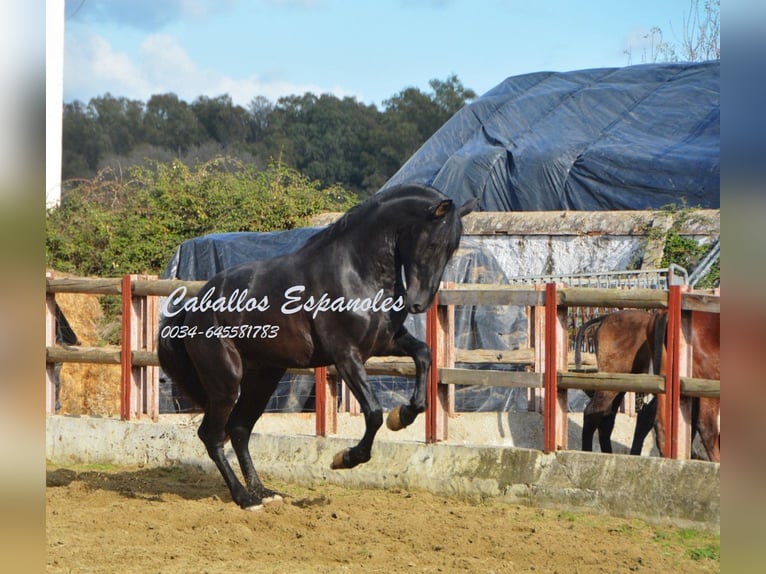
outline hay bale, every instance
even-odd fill
[[[61,367],[59,377],[60,384],[59,399],[61,406],[59,412],[63,414],[111,416],[118,416],[120,412],[120,367],[116,365],[107,365],[83,363],[64,363]],[[101,333],[103,329],[104,314],[100,304],[100,297],[95,295],[67,293],[58,293],[56,297],[56,301],[83,346],[99,346],[101,342]],[[67,275],[55,273],[55,277],[62,277]]]

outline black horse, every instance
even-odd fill
[[[409,334],[403,324],[408,313],[422,313],[431,305],[445,267],[459,244],[462,230],[461,218],[472,210],[476,200],[459,207],[435,188],[419,185],[404,185],[378,192],[364,203],[352,209],[332,225],[310,238],[299,250],[285,256],[242,264],[225,270],[208,281],[194,298],[187,298],[182,287],[165,301],[160,327],[158,351],[161,367],[205,412],[197,433],[230,489],[232,499],[243,508],[254,509],[280,496],[263,486],[255,470],[248,448],[251,432],[286,369],[334,365],[359,402],[365,418],[366,430],[358,445],[335,454],[331,468],[351,468],[370,459],[374,437],[383,422],[382,409],[368,382],[364,365],[369,356],[412,356],[416,366],[416,387],[409,403],[393,409],[386,422],[395,431],[410,425],[426,406],[426,381],[432,355],[427,345]],[[243,487],[224,455],[224,443],[229,436],[245,480]]]

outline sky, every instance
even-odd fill
[[[228,94],[236,104],[246,107],[258,95],[275,102],[280,96],[327,93],[382,107],[384,101],[412,86],[429,94],[429,81],[457,76],[462,85],[481,95],[510,76],[542,71],[564,71],[644,63],[651,53],[651,28],[661,27],[665,40],[678,43],[691,1],[687,0],[209,0],[65,0],[63,101],[87,101],[107,94],[147,102],[152,95],[171,93],[190,103],[200,96],[215,97]]]

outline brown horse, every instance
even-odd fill
[[[665,311],[647,312],[635,310],[623,310],[590,320],[578,329],[576,341],[576,362],[579,367],[579,356],[584,334],[589,328],[598,328],[595,335],[597,363],[600,372],[625,373],[637,373],[664,372],[664,368],[653,369],[653,364],[663,365],[660,355],[655,358],[654,349],[663,349],[662,343],[656,343],[655,338],[661,333],[664,339],[664,323]],[[692,371],[693,377],[719,379],[720,316],[716,314],[695,312],[693,316],[692,345],[694,349]],[[625,393],[614,391],[595,391],[584,411],[582,435],[582,450],[592,451],[593,434],[598,430],[601,452],[612,453],[611,436],[617,412]],[[720,435],[718,421],[720,399],[702,397],[692,400],[692,436],[698,432],[710,460],[720,462]],[[630,454],[640,455],[645,438],[654,426],[658,447],[661,454],[664,443],[663,411],[658,413],[658,401],[655,397],[639,411]],[[656,331],[663,324],[661,331]]]
[[[720,314],[694,311],[692,315],[692,377],[712,380],[720,379]],[[692,400],[692,433],[699,432],[701,440],[710,461],[720,462],[720,430],[719,426],[720,398],[700,397]],[[655,398],[638,414],[631,454],[640,454],[644,440],[654,426],[657,449],[662,453],[665,445],[665,410],[668,401]],[[646,338],[655,367],[655,373],[664,374],[666,352],[665,343],[667,312],[658,310],[652,316],[647,326]]]
[[[580,352],[584,335],[589,328],[596,328],[595,338],[596,354],[599,372],[612,373],[649,373],[651,369],[651,353],[647,341],[647,330],[652,314],[637,310],[624,310],[593,318],[578,329],[575,345],[575,361],[578,369],[580,365]],[[582,450],[592,451],[593,435],[598,430],[600,450],[606,453],[612,453],[611,436],[615,423],[617,411],[626,393],[614,391],[595,391],[584,411],[582,434]]]

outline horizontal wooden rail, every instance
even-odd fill
[[[122,293],[122,280],[119,278],[109,279],[87,278],[46,278],[46,293],[73,293],[99,295],[118,295]]]
[[[660,375],[638,374],[603,373],[583,373],[559,372],[559,386],[565,389],[596,390],[624,392],[657,393],[664,392],[665,384],[665,377]]]
[[[570,306],[657,309],[667,308],[667,292],[654,289],[612,289],[581,287],[558,287],[557,292],[557,305],[562,306]],[[543,305],[545,301],[545,293],[524,285],[509,285],[461,284],[440,290],[440,303],[444,305],[509,305],[530,306]],[[681,310],[699,311],[720,313],[720,295],[693,293],[683,293]]]
[[[558,386],[563,389],[595,390],[623,392],[636,392],[650,394],[663,393],[665,389],[665,376],[645,374],[558,372]],[[457,368],[440,368],[441,384],[474,385],[497,387],[542,388],[542,374],[538,373]],[[681,394],[685,396],[720,398],[720,381],[687,377],[681,377]]]
[[[122,279],[81,278],[73,277],[69,278],[46,278],[46,293],[76,293],[96,295],[120,295],[122,291]],[[199,281],[166,280],[154,279],[132,279],[131,284],[132,294],[136,296],[167,296],[181,286],[186,287],[188,295],[195,295],[206,282]]]
[[[160,280],[151,280],[137,279],[132,282],[133,294],[139,296],[167,296],[180,287],[185,287],[187,291],[187,295],[195,295],[205,285],[205,281]]]
[[[440,290],[440,305],[508,305],[531,306],[544,304],[544,292],[525,285],[489,284],[459,284]],[[667,292],[651,289],[616,289],[569,287],[558,287],[557,292],[557,304],[563,306],[624,307],[651,309],[667,307]],[[121,295],[121,278],[74,278],[46,278],[46,289],[48,293],[81,293],[99,295]],[[132,293],[137,296],[167,296],[180,286],[186,287],[188,296],[196,294],[206,281],[199,281],[135,279],[132,283]],[[696,293],[683,293],[681,309],[720,313],[720,296]]]
[[[543,388],[542,373],[537,373],[518,371],[508,371],[458,368],[439,368],[441,384],[470,385],[475,385],[499,387]]]

